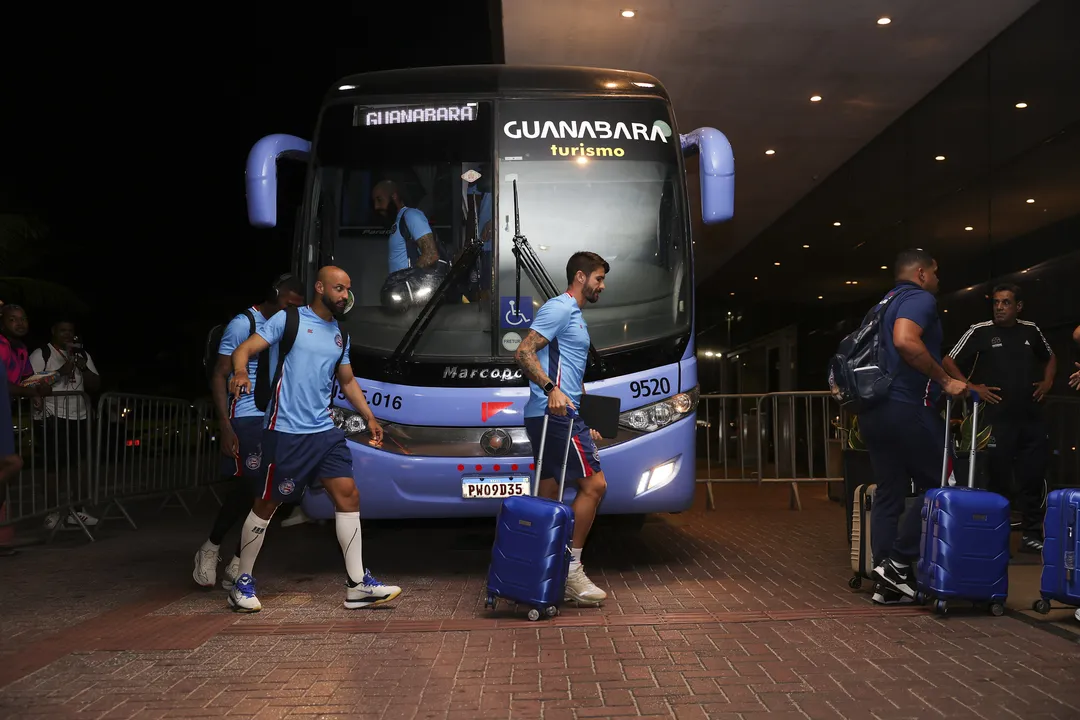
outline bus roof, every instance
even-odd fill
[[[557,92],[620,95],[652,95],[668,101],[666,90],[657,78],[645,73],[623,70],[565,66],[513,66],[493,64],[414,68],[370,72],[348,76],[339,80],[326,96],[327,101],[355,95],[451,94],[524,95]]]

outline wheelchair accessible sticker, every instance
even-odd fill
[[[531,324],[533,317],[533,311],[532,298],[528,296],[520,296],[520,307],[515,296],[501,296],[500,301],[500,322],[501,328],[506,329],[527,330]]]

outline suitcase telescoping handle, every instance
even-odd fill
[[[544,451],[550,413],[545,411],[539,449],[536,458],[536,464],[532,496],[539,497],[539,486],[543,464]],[[559,486],[558,502],[563,502],[565,479],[567,469],[570,446],[573,438],[573,426],[574,410],[567,408],[567,417],[570,423],[567,433],[567,441],[564,449]]]
[[[978,418],[981,399],[977,392],[972,391],[971,395],[973,403],[972,410],[972,439],[969,453],[968,476],[968,488],[975,488],[975,470],[978,428]],[[952,400],[950,396],[947,400],[945,419],[945,436],[941,486],[946,487],[948,480],[948,474],[951,436],[950,427],[952,408]]]

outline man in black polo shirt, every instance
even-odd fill
[[[986,402],[985,412],[980,414],[980,425],[992,424],[992,438],[987,448],[991,489],[1008,496],[1013,472],[1018,482],[1020,495],[1018,505],[1021,511],[1022,551],[1042,552],[1042,508],[1044,483],[1049,457],[1048,435],[1040,403],[1051,388],[1056,370],[1056,356],[1036,324],[1017,318],[1023,307],[1019,286],[1004,283],[992,289],[993,320],[972,325],[944,360],[943,366],[953,377],[965,380]],[[967,376],[961,368],[968,369]]]

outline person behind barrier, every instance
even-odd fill
[[[1080,391],[1080,362],[1073,363],[1078,370],[1069,377],[1069,386]],[[1080,326],[1074,329],[1072,336],[1074,342],[1080,347]],[[1078,619],[1080,619],[1080,611],[1078,611]]]
[[[35,419],[40,421],[45,441],[45,467],[55,466],[67,469],[78,467],[79,462],[89,462],[92,457],[91,444],[95,440],[88,435],[90,411],[85,400],[80,396],[54,396],[58,393],[95,393],[100,389],[101,379],[93,359],[78,340],[75,324],[72,320],[62,317],[52,324],[50,342],[29,354],[29,361],[35,374],[55,373],[51,397],[45,400],[40,413],[35,412]],[[76,514],[86,527],[96,526],[99,522],[83,508],[77,508],[68,514],[64,525],[74,528],[79,526]],[[45,528],[52,529],[60,520],[59,511],[45,516]]]
[[[584,377],[590,345],[589,332],[581,311],[586,302],[596,303],[604,289],[609,263],[593,252],[578,252],[571,256],[566,267],[568,286],[566,292],[547,301],[536,314],[528,332],[515,353],[515,359],[530,382],[530,396],[525,408],[525,427],[535,455],[539,450],[545,414],[549,415],[543,458],[534,458],[540,481],[540,496],[558,499],[558,479],[561,475],[568,432],[573,434],[565,478],[567,483],[578,481],[578,491],[572,506],[575,519],[571,564],[566,586],[566,597],[582,603],[599,603],[608,596],[585,575],[581,559],[584,546],[607,486],[595,442],[601,436],[586,426],[579,416],[567,418],[567,411],[579,407],[584,388]]]
[[[11,403],[6,380],[0,383],[0,509],[2,509],[6,500],[8,482],[19,475],[23,466],[22,458],[16,451],[15,440],[11,411]],[[6,546],[0,546],[0,556],[7,556],[14,555],[16,551]]]
[[[1021,512],[1021,551],[1041,553],[1043,545],[1042,527],[1045,478],[1049,462],[1050,442],[1041,402],[1052,387],[1058,360],[1036,323],[1018,319],[1023,307],[1020,286],[1001,283],[992,290],[993,320],[971,325],[945,359],[943,365],[952,377],[962,380],[986,402],[979,426],[993,428],[987,449],[991,490],[1011,498],[1014,475],[1017,481],[1019,496],[1014,504]]]
[[[278,313],[233,352],[233,375],[229,386],[235,395],[252,392],[247,362],[251,356],[277,345],[278,355],[264,425],[264,465],[257,486],[258,494],[242,529],[239,576],[229,595],[229,604],[238,612],[258,612],[261,608],[252,571],[271,516],[282,501],[301,497],[311,482],[319,480],[336,507],[336,533],[344,558],[346,574],[345,608],[352,609],[370,607],[391,601],[401,593],[400,587],[385,585],[373,577],[363,563],[358,489],[353,477],[352,456],[343,431],[336,427],[329,412],[335,376],[343,394],[365,421],[375,445],[381,443],[384,431],[374,416],[352,371],[349,339],[337,322],[347,309],[351,283],[348,275],[338,267],[329,266],[321,268],[315,286],[315,298],[311,305]]]
[[[909,512],[899,524],[912,483],[920,497],[929,489],[940,485],[944,450],[945,423],[935,407],[943,391],[952,397],[966,394],[966,384],[949,376],[941,365],[942,330],[935,297],[939,286],[937,261],[923,249],[909,249],[898,254],[894,268],[896,283],[880,326],[880,344],[887,371],[893,378],[885,399],[860,413],[859,429],[870,455],[877,484],[871,514],[871,548],[875,565],[872,573],[878,585],[872,600],[880,605],[913,601],[916,591],[912,562],[918,561],[922,518],[918,512]]]
[[[270,382],[267,371],[259,378],[260,363],[267,369],[274,367],[275,351],[250,357],[247,363],[249,377],[253,378],[250,393],[227,395],[227,387],[232,374],[231,357],[236,348],[261,328],[276,314],[288,307],[297,307],[304,304],[304,287],[300,279],[285,273],[272,284],[262,302],[235,316],[226,326],[221,336],[216,360],[211,377],[211,393],[219,424],[221,463],[221,476],[238,482],[233,482],[216,516],[208,538],[195,554],[192,578],[201,587],[213,587],[216,582],[220,547],[226,534],[250,508],[252,503],[251,482],[261,477],[263,424],[264,412],[257,407],[255,393],[258,381]],[[222,589],[231,590],[239,576],[240,550],[239,542],[236,552],[225,568],[221,583]]]
[[[6,304],[0,307],[0,364],[5,372],[10,396],[14,398],[25,397],[35,398],[50,394],[52,390],[50,383],[38,383],[30,385],[21,384],[34,374],[25,340],[29,330],[28,318],[25,311],[20,305]]]

